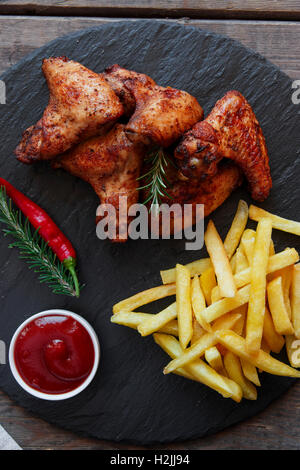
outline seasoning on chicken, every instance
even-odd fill
[[[70,173],[86,181],[91,185],[98,196],[102,204],[111,204],[119,211],[119,200],[120,196],[127,196],[127,207],[138,202],[139,194],[137,190],[139,183],[137,179],[139,176],[145,150],[143,144],[133,143],[127,138],[123,124],[116,124],[110,132],[103,136],[94,137],[79,145],[54,161],[53,166],[56,168],[62,168],[66,170]],[[115,241],[125,241],[127,236],[127,211],[125,215],[126,221],[117,213],[117,222],[116,237]]]
[[[103,75],[106,79],[122,102],[127,116],[131,116],[126,129],[128,135],[131,140],[142,140],[148,144],[154,144],[163,147],[168,147],[178,140],[184,132],[191,128],[195,123],[203,118],[203,110],[195,98],[186,92],[169,87],[165,88],[157,85],[151,78],[146,75],[127,70],[116,64],[107,69]]]
[[[203,180],[200,184],[196,179],[190,180],[179,175],[175,167],[170,163],[166,170],[166,177],[169,183],[167,190],[170,198],[162,197],[162,203],[170,205],[174,204],[178,204],[182,207],[186,204],[192,204],[192,225],[196,224],[196,204],[204,204],[204,217],[206,217],[218,208],[230,195],[230,194],[242,184],[243,178],[241,170],[233,162],[225,161],[218,165],[216,174],[213,177]],[[175,233],[183,227],[188,227],[186,221],[182,220],[178,220],[178,214],[170,212],[171,226],[171,233]]]
[[[133,94],[132,90],[138,87],[140,89],[149,89],[157,85],[154,80],[148,76],[144,74],[122,68],[117,63],[112,66],[107,68],[103,74],[103,76],[108,83],[116,94],[122,103],[124,108],[124,112],[126,116],[131,116],[135,110],[136,104],[135,98]]]
[[[203,121],[198,123],[184,135],[175,152],[182,174],[189,178],[193,178],[202,183],[205,178],[214,176],[217,172],[218,164],[223,157],[231,159],[241,168],[248,181],[252,197],[258,201],[263,201],[269,194],[272,184],[270,173],[268,152],[263,134],[260,126],[249,103],[238,91],[229,91],[223,98],[219,100],[207,118]]]
[[[48,160],[68,150],[75,144],[88,138],[107,131],[124,112],[122,104],[110,86],[102,76],[93,72],[80,64],[64,57],[44,59],[42,69],[46,79],[50,93],[50,99],[42,117],[37,123],[26,130],[20,143],[16,150],[17,158],[24,163],[31,163],[37,160]]]
[[[157,85],[151,88],[145,88],[136,83],[128,85],[126,82],[126,86],[132,90],[136,103],[135,111],[127,124],[126,131],[131,140],[143,139],[145,143],[151,143],[161,147],[168,147],[174,143],[189,129],[198,121],[203,118],[203,111],[196,99],[187,92],[168,87],[164,88]]]

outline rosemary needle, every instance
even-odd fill
[[[152,165],[148,172],[138,178],[138,180],[144,180],[146,184],[136,189],[146,191],[146,199],[142,202],[145,204],[151,203],[150,208],[150,213],[154,208],[156,211],[161,202],[162,198],[165,197],[172,199],[172,197],[168,194],[167,189],[170,185],[168,180],[166,176],[166,169],[169,163],[172,163],[168,157],[165,154],[162,148],[160,148],[151,151],[145,161]]]

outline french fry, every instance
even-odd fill
[[[235,274],[236,270],[236,253],[234,253],[234,254],[230,260],[230,264],[231,268],[233,274]]]
[[[254,248],[255,243],[256,233],[254,230],[250,229],[246,229],[243,234],[241,240],[241,245],[246,255],[247,260],[249,265],[251,265]]]
[[[294,248],[288,248],[268,258],[267,273],[273,273],[279,270],[291,265],[295,263],[299,260],[299,256],[297,252]],[[248,268],[234,275],[234,280],[236,284],[237,288],[241,288],[251,282],[251,268]]]
[[[222,374],[224,366],[223,367],[223,362],[222,357],[218,349],[214,346],[210,348],[208,348],[205,352],[205,359],[210,366],[218,372]]]
[[[191,283],[189,270],[185,267],[177,263],[176,268],[176,291],[177,313],[180,346],[184,349],[186,348],[191,339],[193,334],[192,316],[191,295]]]
[[[172,335],[158,333],[154,333],[153,336],[154,340],[170,357],[175,358],[179,356],[183,352],[179,342]],[[185,369],[181,368],[173,372],[176,374],[182,376],[191,380],[196,380],[194,376]]]
[[[268,354],[270,354],[271,350],[271,349],[268,344],[264,339],[265,338],[262,338],[261,345],[261,350],[264,352]],[[258,369],[258,372],[261,373],[264,371],[262,369]]]
[[[275,329],[278,334],[290,335],[294,333],[294,330],[291,322],[285,305],[282,284],[282,278],[283,277],[279,276],[269,283],[267,287],[268,301],[269,306]]]
[[[271,349],[267,343],[264,339],[262,339],[261,346],[262,351],[266,352],[266,353],[270,354],[271,350]]]
[[[268,274],[276,272],[299,261],[299,256],[297,252],[294,248],[288,248],[270,257],[268,261],[267,272]],[[234,280],[236,285],[238,289],[250,283],[251,279],[251,271],[250,267],[242,271],[238,272],[234,275]],[[220,291],[218,285],[212,290],[212,295],[216,301],[217,298],[221,299]]]
[[[130,328],[137,329],[138,325],[150,317],[152,317],[152,314],[144,313],[140,312],[136,312],[120,311],[111,317],[110,320],[113,323],[120,325],[126,326]]]
[[[249,266],[249,264],[247,258],[244,253],[244,250],[241,248],[243,247],[239,247],[236,252],[236,266],[235,273],[238,273],[248,268]]]
[[[178,337],[178,324],[177,320],[172,320],[161,328],[159,329],[159,333],[163,333],[171,335]]]
[[[215,226],[211,219],[208,224],[206,232],[204,236],[206,247],[211,259],[217,279],[221,295],[225,297],[233,298],[236,294],[237,291],[228,257],[221,239],[215,227]]]
[[[254,365],[242,358],[240,358],[240,360],[244,376],[251,382],[257,386],[261,386],[257,371],[256,367]]]
[[[237,313],[242,317],[240,317],[232,328],[232,330],[236,332],[238,335],[243,336],[243,334],[245,327],[246,317],[248,308],[247,304],[243,305],[240,305],[242,306],[237,308],[231,313]]]
[[[136,329],[142,322],[152,317],[155,317],[155,314],[152,314],[140,312],[132,312],[122,311],[113,315],[110,320],[112,323],[121,325],[126,326],[130,328]],[[178,337],[178,325],[177,320],[172,320],[161,328],[159,332],[173,335]]]
[[[218,286],[216,286],[212,289],[211,296],[211,302],[212,304],[220,300],[221,300],[220,290]]]
[[[175,295],[176,291],[176,284],[170,284],[168,285],[161,285],[138,293],[126,299],[119,302],[113,306],[113,314],[117,313],[121,311],[132,311],[142,306],[152,302],[168,296]]]
[[[240,318],[240,314],[232,314],[232,313],[219,320],[218,323],[213,326],[213,332],[207,333],[204,335],[190,347],[186,349],[182,355],[176,359],[172,361],[166,366],[164,370],[164,375],[172,372],[178,368],[184,367],[189,363],[202,356],[208,348],[214,346],[219,342],[214,332],[219,330],[223,328],[225,329],[232,328],[236,321]]]
[[[262,350],[261,349],[257,355],[253,355],[249,353],[246,347],[246,340],[232,331],[228,330],[220,330],[214,333],[218,338],[219,342],[223,345],[229,350],[238,356],[248,361],[254,365],[258,368],[273,375],[286,376],[300,378],[300,372],[281,362],[271,356]]]
[[[275,353],[279,353],[283,347],[284,345],[284,337],[276,332],[272,318],[269,311],[267,307],[265,309],[264,323],[263,332],[263,339],[268,345],[271,351]]]
[[[293,267],[293,272],[291,290],[291,301],[292,321],[296,338],[300,339],[300,264],[298,264]]]
[[[260,348],[263,330],[265,306],[266,286],[266,278],[270,244],[272,231],[272,225],[270,219],[264,218],[259,221],[257,228],[254,249],[252,257],[251,272],[251,284],[246,326],[246,343],[248,351],[253,354],[257,354]]]
[[[251,400],[257,400],[256,386],[260,386],[259,372],[266,372],[276,375],[300,378],[300,348],[300,270],[299,255],[293,247],[276,254],[271,234],[273,228],[300,235],[300,223],[282,218],[251,205],[248,215],[248,205],[240,200],[234,219],[223,243],[213,222],[209,221],[204,238],[209,257],[183,265],[178,263],[175,268],[161,271],[162,285],[138,293],[114,305],[111,322],[135,329],[143,336],[153,334],[154,340],[172,359],[163,370],[164,374],[173,373],[204,384],[217,391],[224,397],[230,397],[238,403],[244,397]],[[176,294],[176,301],[157,314],[133,311],[148,303]],[[285,344],[291,367],[270,356],[270,352],[279,353]],[[258,222],[257,231],[246,228],[248,216]]]
[[[299,354],[300,348],[300,340],[298,339],[293,335],[290,335],[286,336],[286,349],[288,358],[291,366],[295,368],[299,368],[300,366],[300,352]]]
[[[294,248],[288,248],[274,255],[269,258],[268,267],[268,273],[274,272],[299,261],[299,256],[297,252]],[[189,269],[191,277],[197,274],[199,275],[203,273],[205,270],[211,266],[210,258],[205,258],[185,265]],[[250,282],[250,268],[239,273],[235,274],[234,278],[237,288],[241,287],[245,285]],[[173,268],[165,271],[161,271],[161,275],[163,284],[170,284],[175,282],[175,268]]]
[[[282,281],[284,300],[285,304],[288,314],[290,321],[292,318],[291,309],[290,296],[290,292],[292,280],[293,272],[293,266],[288,266],[288,267],[284,269],[282,276]]]
[[[160,312],[143,321],[138,325],[137,329],[141,336],[147,336],[159,330],[177,317],[177,310],[176,301]]]
[[[193,333],[191,341],[191,345],[193,344],[201,338],[206,332],[194,317],[193,322]],[[174,336],[176,336],[175,334]]]
[[[240,199],[238,206],[237,211],[234,218],[230,228],[225,239],[224,243],[224,247],[226,252],[229,259],[232,257],[239,243],[246,226],[248,218],[248,206],[246,202]]]
[[[202,361],[203,360],[198,359],[182,370],[192,375],[194,379],[204,384],[218,392],[224,397],[229,397],[239,403],[242,397],[242,392],[240,387],[232,381],[226,377],[223,377],[213,369]],[[178,341],[169,335],[154,334],[154,340],[159,345],[168,353],[171,358],[175,359],[181,355],[183,351]]]
[[[206,308],[206,304],[204,294],[201,288],[199,280],[199,278],[197,275],[192,279],[191,286],[191,297],[192,309],[196,319],[203,329],[208,330],[211,328],[209,326],[202,317],[201,312]]]
[[[200,279],[200,285],[204,295],[206,302],[207,305],[211,304],[211,294],[212,290],[216,285],[216,279],[213,267],[210,267],[201,274]]]
[[[218,318],[231,311],[245,304],[249,301],[250,289],[250,285],[246,285],[238,291],[234,298],[224,298],[212,304],[202,311],[202,316],[206,322],[210,323]]]
[[[204,259],[197,260],[192,262],[185,265],[185,267],[189,269],[190,273],[191,278],[192,277],[196,275],[201,275],[204,271],[210,267],[211,267],[211,262],[209,258],[202,258]],[[159,271],[162,279],[163,284],[170,284],[175,282],[176,278],[176,268],[171,268],[171,269]]]
[[[240,360],[236,355],[229,351],[224,355],[224,363],[225,369],[230,379],[234,381],[239,384],[242,389],[243,395],[246,399],[251,400],[257,400],[257,391],[255,387],[249,380],[244,377],[241,366]]]
[[[184,350],[183,354],[176,359],[172,361],[165,367],[163,372],[165,375],[172,372],[177,369],[183,367],[187,367],[185,366],[198,358],[203,357],[205,350],[217,344],[218,340],[214,334],[210,333],[206,333],[197,341],[188,348]]]
[[[251,205],[249,209],[249,218],[257,222],[263,218],[267,217],[271,219],[273,228],[290,233],[300,236],[300,223],[295,221],[286,219],[275,215],[253,205]]]

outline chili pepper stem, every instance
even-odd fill
[[[76,295],[77,299],[80,295],[80,292],[78,278],[75,270],[72,266],[71,268],[68,268],[73,278],[75,290]]]
[[[63,263],[67,269],[68,269],[72,276],[74,284],[76,297],[79,297],[80,295],[80,289],[77,274],[75,269],[76,263],[76,259],[71,257],[69,257],[63,261]]]

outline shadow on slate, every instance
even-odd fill
[[[114,63],[148,74],[160,84],[181,88],[196,96],[207,114],[217,100],[228,90],[237,89],[249,99],[261,124],[268,144],[274,185],[270,197],[262,206],[286,217],[298,219],[299,202],[300,142],[298,106],[292,104],[291,80],[276,67],[257,54],[231,39],[186,26],[148,20],[144,21],[112,23],[83,31],[55,40],[27,57],[2,75],[7,87],[7,104],[0,107],[1,151],[1,175],[47,210],[74,244],[78,253],[80,278],[86,285],[79,300],[54,295],[47,287],[39,284],[37,277],[18,257],[17,250],[8,250],[8,240],[2,238],[0,249],[1,338],[8,344],[17,326],[30,315],[43,310],[57,307],[70,309],[84,316],[94,327],[101,341],[102,354],[99,372],[91,386],[77,397],[63,402],[53,403],[36,399],[23,392],[13,379],[8,365],[0,366],[0,387],[19,404],[47,421],[82,434],[115,441],[125,441],[136,444],[149,444],[191,439],[211,434],[257,413],[288,389],[294,380],[263,374],[257,402],[244,401],[239,405],[204,386],[173,375],[163,376],[162,370],[168,359],[151,338],[142,339],[134,330],[110,324],[112,305],[117,301],[143,289],[159,284],[159,269],[173,266],[177,261],[184,263],[203,256],[204,252],[185,252],[184,241],[177,240],[145,241],[130,241],[123,246],[96,239],[94,222],[97,199],[91,188],[85,183],[62,171],[54,171],[45,164],[26,166],[16,161],[13,151],[25,129],[40,117],[48,99],[47,87],[41,72],[41,61],[44,57],[65,55],[99,72]],[[251,202],[245,187],[234,193],[212,216],[223,237],[228,229],[240,196]],[[274,236],[277,251],[289,245],[300,249],[298,237],[276,232]],[[157,306],[149,306],[146,311],[157,312]]]

